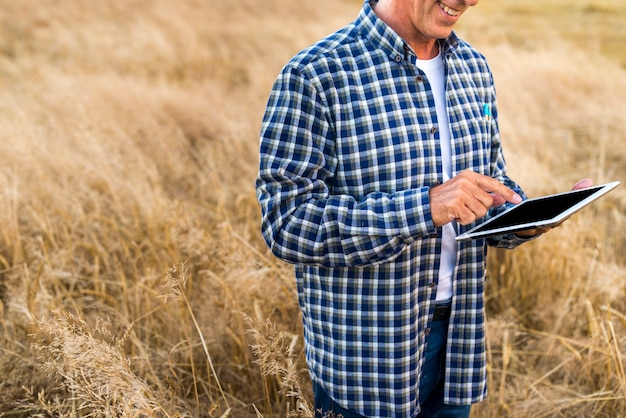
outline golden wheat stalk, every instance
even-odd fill
[[[159,404],[156,397],[146,383],[132,372],[129,361],[117,348],[113,337],[101,320],[93,329],[81,317],[55,309],[53,320],[47,323],[41,320],[35,322],[38,331],[36,345],[41,353],[44,368],[52,378],[57,379],[79,405],[78,409],[81,415],[86,413],[104,416],[140,416],[157,417],[159,413],[171,417]]]

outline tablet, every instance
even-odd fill
[[[510,208],[494,217],[456,237],[458,241],[482,238],[512,233],[542,227],[549,227],[554,226],[565,220],[573,214],[618,186],[621,182],[614,182],[582,189],[526,200],[521,203]]]

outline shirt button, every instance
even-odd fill
[[[427,336],[430,334],[431,330],[431,328],[426,328],[424,331],[424,335]]]
[[[417,76],[416,79],[417,82],[421,82],[423,81],[423,77],[420,75],[421,76]]]
[[[431,134],[432,134],[436,133],[437,129],[436,127],[432,127],[431,130]]]
[[[396,55],[395,60],[398,63],[402,61],[402,57],[400,55]]]
[[[431,289],[436,287],[437,285],[436,283],[432,282],[429,286]]]

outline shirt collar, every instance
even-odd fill
[[[355,22],[356,27],[360,28],[359,31],[362,38],[378,48],[384,51],[391,60],[399,62],[407,58],[409,54],[415,55],[409,45],[392,29],[374,13],[373,6],[378,0],[365,0],[363,7]],[[449,37],[440,41],[442,56],[446,56],[455,49],[459,44],[459,39],[453,31]]]

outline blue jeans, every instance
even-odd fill
[[[448,320],[431,322],[430,326],[431,330],[426,339],[425,361],[420,381],[420,403],[421,411],[418,418],[470,418],[470,405],[464,405],[460,406],[444,404],[443,399],[446,343]],[[337,404],[322,388],[318,383],[313,382],[313,388],[315,403],[315,418],[327,417],[332,418],[364,418],[363,416],[350,411]]]
[[[418,418],[469,418],[471,405],[454,405],[444,404],[445,359],[448,322],[446,319],[441,321],[435,321],[430,324],[431,331],[426,338],[425,358],[420,379],[420,405],[421,411]]]
[[[350,411],[342,407],[333,400],[322,388],[319,384],[314,381],[313,384],[313,388],[315,409],[314,414],[315,418],[365,418],[365,417]]]

